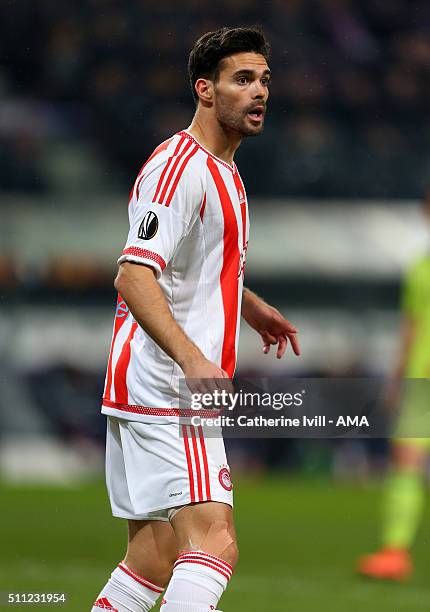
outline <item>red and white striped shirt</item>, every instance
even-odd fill
[[[187,131],[181,131],[158,146],[139,172],[132,191],[129,206],[130,232],[119,263],[128,261],[147,264],[153,267],[175,320],[209,360],[218,364],[232,377],[235,370],[239,333],[244,270],[249,231],[249,223],[246,193],[235,163],[231,166],[205,150]],[[178,405],[178,383],[183,374],[181,369],[134,320],[123,299],[119,294],[107,371],[102,410],[106,414],[132,420],[144,421],[148,418],[176,416]]]

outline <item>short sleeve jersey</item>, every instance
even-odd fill
[[[249,223],[246,193],[236,165],[231,166],[204,149],[187,131],[181,131],[158,146],[139,172],[130,195],[129,210],[130,229],[125,247],[118,263],[127,261],[152,266],[174,319],[208,359],[216,363],[233,377],[236,365],[244,271],[249,231]],[[164,417],[177,416],[178,381],[183,375],[181,368],[167,355],[135,321],[122,297],[118,295],[112,340],[107,369],[102,409],[103,413],[132,420],[146,420],[150,417]]]
[[[406,372],[406,376],[412,378],[429,377],[430,367],[430,255],[425,255],[416,262],[408,271],[405,277],[402,294],[402,302],[403,310],[408,317],[413,321],[416,327],[416,334],[412,345]]]

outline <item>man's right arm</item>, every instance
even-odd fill
[[[228,378],[227,373],[217,365],[206,358],[200,350],[185,333],[175,320],[172,315],[162,290],[151,267],[142,264],[123,262],[120,266],[114,285],[126,303],[136,321],[163,351],[173,359],[182,369],[186,378],[193,379],[211,379]]]

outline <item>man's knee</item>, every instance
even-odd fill
[[[126,566],[140,576],[161,587],[166,587],[172,575],[173,569],[174,559],[162,558],[164,559],[156,558],[148,559],[144,553],[138,554],[129,551],[124,560]]]
[[[237,563],[239,554],[234,527],[229,521],[221,519],[213,519],[207,526],[206,530],[201,530],[198,535],[190,535],[187,543],[181,552],[188,552],[191,550],[198,550],[222,559],[234,567]]]
[[[177,557],[178,551],[175,536],[170,524],[156,521],[129,521],[129,539],[127,553],[125,560],[126,565],[131,569],[148,580],[160,586],[166,586],[170,579],[173,569],[173,564]]]
[[[236,540],[235,542],[234,540],[228,547],[220,557],[228,563],[234,568],[237,564],[239,557],[239,551]]]

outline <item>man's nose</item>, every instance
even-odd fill
[[[255,81],[254,86],[253,98],[256,99],[260,99],[264,100],[267,99],[268,95],[267,88],[259,81]]]

